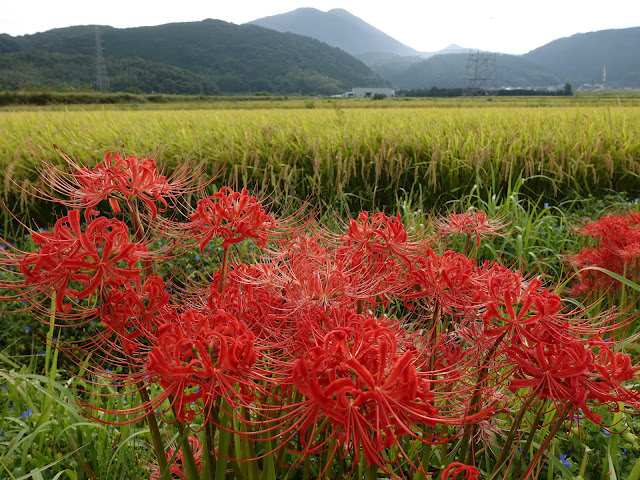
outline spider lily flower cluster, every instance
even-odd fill
[[[569,263],[579,269],[578,280],[573,292],[577,295],[585,294],[598,296],[608,292],[620,291],[623,284],[613,277],[602,272],[584,267],[599,267],[610,271],[635,283],[640,283],[640,212],[628,212],[624,214],[608,215],[584,225],[578,232],[582,236],[589,238],[592,244],[569,258]]]
[[[192,479],[232,467],[236,475],[252,479],[260,468],[264,478],[274,478],[275,465],[302,469],[304,477],[352,478],[358,472],[375,479],[378,469],[393,477],[478,479],[488,463],[494,468],[482,474],[528,478],[538,476],[552,436],[574,417],[606,426],[598,407],[638,409],[640,398],[636,385],[638,369],[619,341],[625,327],[614,314],[592,319],[569,309],[562,299],[535,279],[493,262],[478,263],[464,254],[441,248],[425,235],[410,235],[399,217],[364,212],[349,221],[339,235],[303,217],[279,218],[246,190],[236,191],[228,187],[198,201],[194,210],[158,218],[168,206],[181,207],[180,195],[197,190],[183,172],[171,178],[161,175],[153,160],[109,153],[104,162],[90,170],[66,158],[74,172],[50,176],[53,188],[68,195],[59,202],[72,208],[47,232],[32,232],[34,251],[3,250],[1,265],[18,276],[0,286],[28,304],[35,316],[48,323],[53,316],[45,310],[55,296],[55,321],[61,328],[99,320],[102,328],[82,341],[54,345],[83,367],[93,382],[116,382],[122,395],[138,391],[143,401],[118,410],[105,410],[99,401],[82,403],[87,415],[101,422],[134,422],[146,417],[153,434],[158,418],[176,426],[182,438],[181,446],[164,445],[159,431],[153,438],[158,465],[152,468],[151,478],[161,478],[165,470],[175,477]],[[164,263],[195,250],[211,258],[217,250],[222,252],[216,267],[195,281],[163,268]],[[475,238],[498,234],[502,224],[477,211],[472,218],[453,216],[441,229]],[[530,411],[552,413],[553,425],[534,459],[527,460],[517,447],[527,431],[531,440],[539,424],[523,421]],[[233,257],[233,247],[243,242],[254,242],[257,254],[251,259]],[[101,217],[102,202],[110,205],[114,218]],[[506,442],[495,438],[504,422]],[[478,462],[487,455],[492,462]]]

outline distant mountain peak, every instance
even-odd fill
[[[372,54],[382,54],[388,56],[396,55],[407,56],[420,54],[416,50],[403,44],[344,9],[338,8],[323,12],[314,8],[300,8],[283,14],[260,18],[249,23],[272,29],[281,32],[290,32],[314,38],[330,45],[341,49],[359,58]]]

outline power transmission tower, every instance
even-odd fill
[[[467,96],[481,96],[488,95],[495,91],[497,86],[496,77],[496,57],[495,53],[489,52],[482,52],[477,50],[469,52],[466,70],[464,94]]]
[[[99,91],[109,91],[110,88],[106,65],[103,53],[102,46],[102,42],[99,28],[97,26],[95,29],[96,57],[96,89]]]

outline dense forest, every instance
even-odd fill
[[[176,23],[159,26],[122,29],[98,26],[111,89],[169,93],[246,93],[258,91],[330,94],[342,93],[357,85],[382,86],[387,84],[363,63],[341,50],[304,36],[280,33],[253,25],[237,25],[217,20],[206,20],[201,22]],[[95,84],[96,68],[96,26],[79,26],[52,30],[42,33],[20,37],[0,36],[0,85],[11,88],[35,85],[62,88]]]

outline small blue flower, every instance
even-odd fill
[[[544,204],[544,208],[549,208],[549,203],[545,202]]]
[[[565,454],[563,454],[559,456],[559,459],[562,463],[565,468],[567,468],[571,467],[572,464],[571,463],[568,459],[567,461],[567,455]]]
[[[602,429],[603,433],[608,437],[610,437],[611,433],[610,432],[603,428]]]
[[[38,354],[38,355],[43,356],[46,354],[46,351],[40,351]]]
[[[26,418],[34,413],[34,410],[31,408],[29,408],[28,411],[23,411],[20,417],[21,419],[25,419]]]

